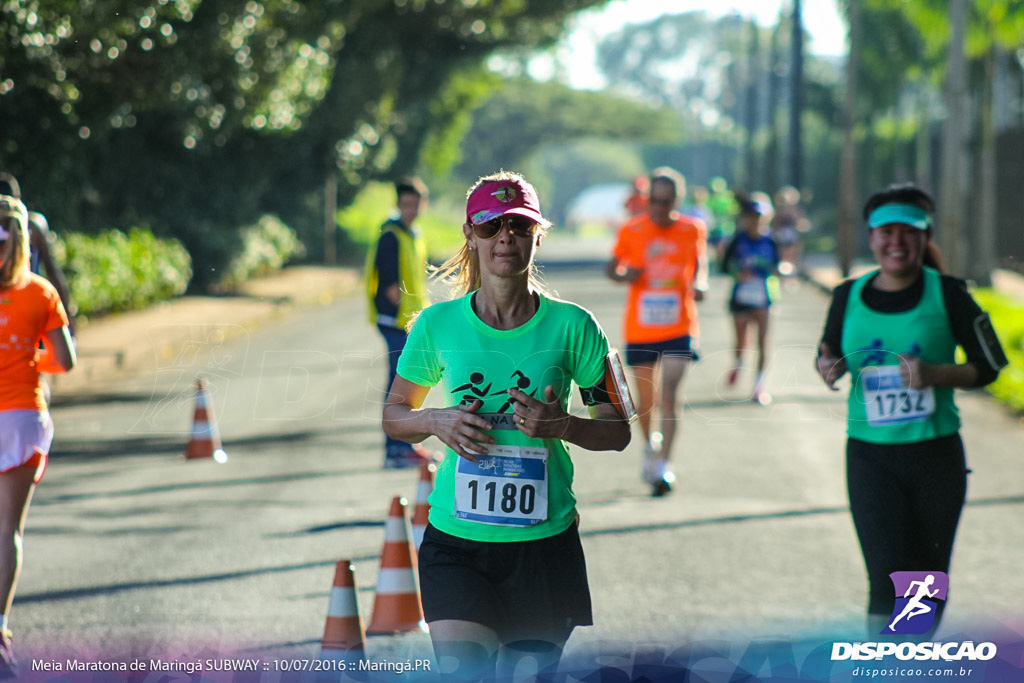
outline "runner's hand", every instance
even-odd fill
[[[931,377],[932,364],[922,360],[918,357],[910,354],[899,354],[899,361],[900,372],[904,386],[915,389],[925,388],[933,384]]]
[[[433,434],[453,450],[456,454],[473,462],[477,462],[477,456],[488,452],[487,445],[495,443],[495,439],[488,433],[493,427],[487,420],[477,415],[483,403],[477,398],[470,404],[435,410],[432,416]]]
[[[515,388],[509,389],[509,394],[514,401],[514,425],[521,432],[532,438],[548,438],[563,439],[568,430],[570,415],[564,411],[552,385],[548,385],[544,390],[544,401],[539,400]]]
[[[632,283],[638,280],[644,272],[642,268],[638,268],[619,263],[611,270],[613,279],[619,282]]]
[[[830,390],[835,391],[839,390],[834,383],[847,372],[847,367],[845,359],[841,358],[835,358],[827,344],[822,342],[819,348],[819,354],[817,358],[817,369],[820,375]]]

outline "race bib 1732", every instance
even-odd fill
[[[929,418],[935,410],[934,392],[932,388],[912,389],[905,386],[901,377],[899,366],[872,366],[863,369],[860,374],[864,400],[868,423],[872,426],[882,426],[921,421]]]

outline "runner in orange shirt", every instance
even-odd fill
[[[630,218],[645,214],[648,209],[649,177],[642,175],[636,177],[630,187],[629,194],[624,202],[624,206]]]
[[[648,213],[633,218],[621,227],[607,273],[612,280],[629,284],[624,333],[627,364],[633,368],[640,424],[646,440],[643,478],[652,486],[655,497],[670,492],[675,478],[668,463],[676,433],[680,410],[677,400],[677,393],[689,362],[698,359],[698,326],[696,302],[701,300],[707,287],[706,226],[698,219],[682,215],[675,210],[685,191],[685,179],[673,169],[662,166],[651,173]],[[652,431],[652,415],[657,402],[660,431]]]
[[[21,548],[25,521],[34,486],[42,476],[54,432],[39,374],[65,372],[75,365],[75,356],[66,315],[57,292],[49,282],[29,269],[29,218],[24,203],[13,197],[0,195],[0,610],[0,680],[15,675],[8,618],[22,559]]]

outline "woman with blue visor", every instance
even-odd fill
[[[938,251],[932,241],[934,202],[926,192],[912,185],[894,185],[869,197],[864,208],[871,250],[879,267],[834,289],[817,360],[817,370],[831,391],[841,376],[850,372],[847,426],[847,485],[852,516],[866,566],[869,584],[868,626],[872,634],[932,632],[937,627],[943,601],[936,600],[933,618],[918,617],[916,624],[927,630],[894,623],[897,592],[891,572],[948,572],[955,535],[966,492],[967,470],[954,389],[981,387],[993,381],[1007,362],[987,316],[972,298],[964,281],[943,273]],[[965,352],[966,362],[956,360],[957,346]]]

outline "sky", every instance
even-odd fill
[[[556,52],[556,59],[566,67],[570,86],[579,89],[598,89],[606,85],[597,70],[594,45],[601,36],[611,33],[624,24],[648,22],[663,14],[703,11],[713,18],[734,14],[756,19],[760,25],[771,26],[777,23],[780,11],[791,12],[793,0],[614,0],[601,8],[581,13],[574,19],[575,26]],[[839,13],[835,0],[804,0],[802,7],[803,22],[810,39],[807,49],[811,54],[826,56],[845,55],[846,37],[846,26]],[[540,59],[531,64],[531,74],[542,80],[551,72],[553,65],[550,59]]]

